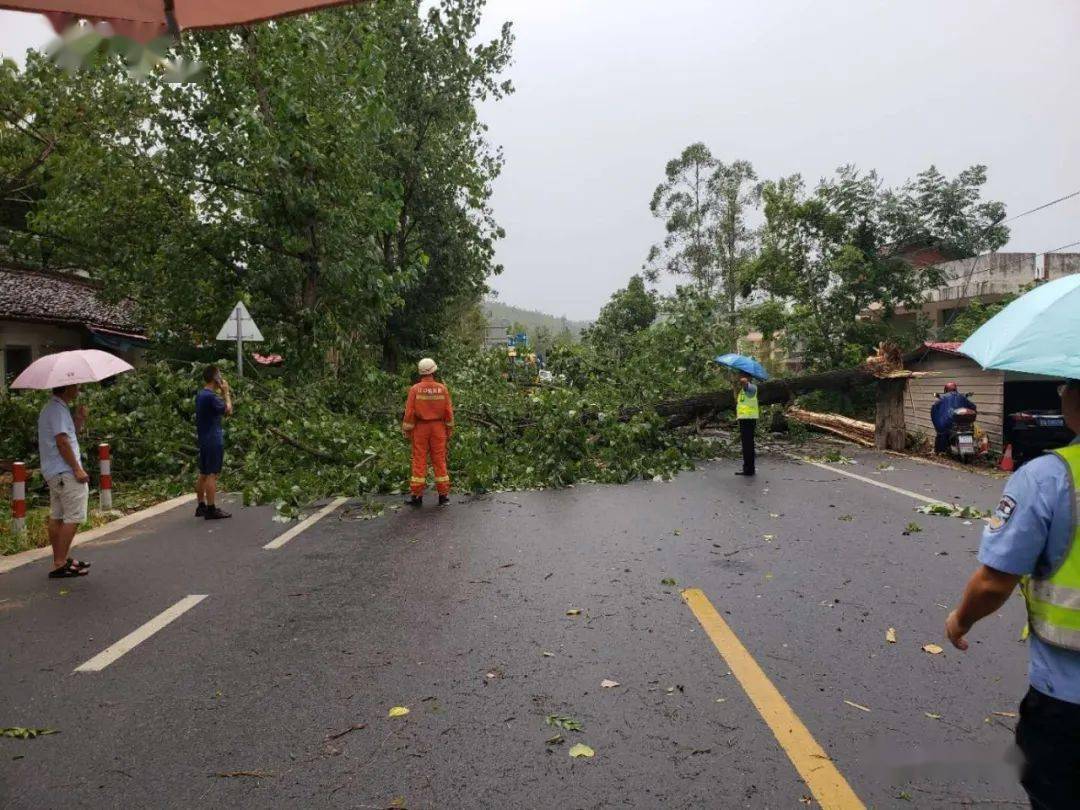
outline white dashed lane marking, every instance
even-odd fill
[[[83,664],[76,668],[74,672],[99,672],[171,623],[206,598],[204,594],[187,596]]]

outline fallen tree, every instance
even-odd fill
[[[875,425],[868,422],[852,419],[838,414],[813,412],[794,407],[786,411],[787,417],[801,423],[838,436],[864,446],[871,447],[875,445]]]
[[[876,382],[879,377],[871,367],[862,365],[854,368],[772,380],[758,384],[758,397],[760,405],[788,404],[798,395],[821,390],[839,391]],[[717,390],[682,398],[659,402],[654,407],[655,413],[667,418],[667,427],[675,427],[688,424],[698,419],[713,417],[721,413],[734,409],[735,399],[733,390]],[[623,408],[619,417],[625,420],[641,412],[642,408]],[[889,372],[889,376],[894,376],[897,372]]]

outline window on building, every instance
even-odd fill
[[[4,374],[5,382],[10,383],[13,379],[30,365],[32,361],[32,352],[30,347],[26,346],[13,346],[9,345],[4,347]]]

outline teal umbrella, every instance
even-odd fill
[[[1014,301],[984,324],[961,345],[959,351],[973,359],[985,368],[1022,372],[1062,378],[1080,379],[1080,274],[1063,277],[1039,286]]]

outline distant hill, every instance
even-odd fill
[[[543,325],[551,332],[553,336],[559,334],[564,328],[568,328],[576,340],[580,335],[580,331],[591,324],[587,321],[575,321],[562,317],[553,316],[542,312],[520,308],[495,301],[488,300],[481,304],[482,309],[489,320],[494,322],[505,321],[511,324],[516,322],[525,325],[530,332]]]

